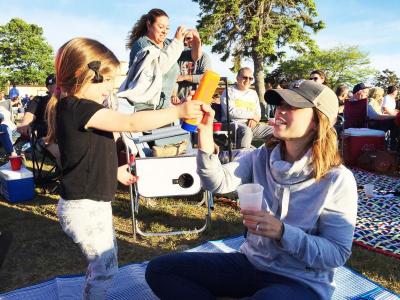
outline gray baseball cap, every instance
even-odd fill
[[[304,108],[316,107],[320,111],[327,116],[331,123],[335,123],[338,113],[338,100],[335,93],[328,87],[311,80],[298,80],[291,83],[287,89],[272,89],[267,91],[264,96],[265,101],[269,104],[274,105],[279,105],[283,100],[293,107]]]

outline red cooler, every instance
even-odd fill
[[[348,166],[354,166],[357,164],[357,160],[363,151],[368,151],[385,150],[385,133],[384,131],[365,128],[349,128],[344,131],[343,150],[343,157],[344,163]]]

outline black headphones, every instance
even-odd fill
[[[104,78],[103,77],[100,73],[99,71],[101,64],[101,62],[99,61],[93,61],[88,64],[88,68],[94,71],[95,75],[93,79],[92,80],[93,83],[99,83],[103,82]]]

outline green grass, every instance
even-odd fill
[[[58,196],[47,194],[38,194],[42,191],[37,188],[37,194],[34,200],[24,203],[12,204],[0,199],[0,230],[11,230],[14,234],[14,240],[3,266],[0,270],[0,292],[5,292],[44,281],[56,276],[61,275],[84,273],[86,269],[86,262],[78,247],[64,234],[57,220],[56,207]],[[217,201],[212,216],[212,224],[211,229],[199,235],[141,238],[134,242],[131,225],[129,197],[126,191],[120,190],[113,205],[114,220],[119,250],[119,264],[123,265],[128,263],[145,261],[159,254],[188,249],[209,240],[219,239],[244,233],[240,216],[237,208]],[[182,229],[195,226],[201,227],[206,208],[196,206],[196,202],[182,200],[160,199],[156,204],[141,202],[140,215],[142,228],[153,230],[158,229],[169,230],[173,228]],[[353,253],[348,265],[371,279],[400,294],[400,265],[398,260],[354,246]]]

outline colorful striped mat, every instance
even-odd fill
[[[397,178],[376,174],[361,170],[353,169],[359,190],[358,210],[356,228],[354,236],[354,243],[370,250],[400,259],[400,197],[384,195],[385,192],[390,191],[397,190],[396,186],[400,186],[400,180]],[[365,194],[362,186],[371,182],[374,186],[376,197],[368,198]]]

